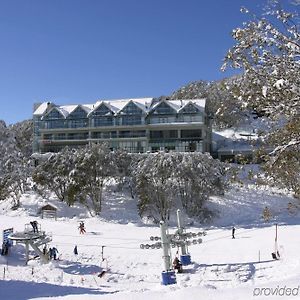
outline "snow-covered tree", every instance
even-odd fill
[[[26,121],[19,122],[14,124],[9,127],[9,130],[13,132],[15,138],[16,144],[17,147],[26,158],[30,158],[31,154],[32,154],[33,134],[33,121],[31,120],[24,120]]]
[[[173,153],[157,152],[159,153],[141,155],[140,159],[134,167],[134,180],[138,198],[138,208],[141,216],[147,215],[153,217],[156,221],[163,220],[168,220],[171,212],[179,207],[184,209],[188,215],[200,217],[203,211],[203,205],[210,195],[224,192],[225,185],[224,182],[224,170],[223,165],[220,161],[212,159],[208,154],[196,153]]]
[[[294,116],[299,113],[300,75],[300,68],[299,61],[300,47],[299,22],[294,14],[287,12],[281,8],[278,1],[272,0],[273,6],[270,6],[266,14],[260,18],[256,16],[244,25],[244,27],[233,30],[233,37],[237,44],[226,54],[224,68],[229,65],[234,68],[239,68],[244,71],[243,76],[239,77],[236,84],[236,88],[233,92],[235,97],[238,97],[243,104],[247,106],[253,107],[258,110],[265,111],[271,116],[275,118],[284,114],[287,116]],[[241,11],[248,13],[245,8]]]
[[[100,143],[78,149],[76,152],[77,155],[74,169],[70,175],[73,185],[73,190],[77,193],[76,198],[89,209],[90,213],[98,215],[101,211],[102,207],[103,194],[103,190],[110,177],[114,169],[112,154],[109,147],[106,143]]]
[[[243,73],[230,88],[234,97],[239,100],[241,106],[254,109],[258,112],[266,115],[275,120],[281,120],[284,128],[273,133],[269,139],[276,147],[270,162],[283,171],[277,173],[276,179],[280,181],[292,180],[296,179],[286,175],[291,167],[288,161],[292,159],[295,163],[293,168],[299,168],[292,174],[300,180],[299,155],[298,157],[300,141],[299,126],[300,100],[300,43],[299,20],[295,14],[282,8],[279,1],[273,0],[270,5],[266,7],[264,14],[260,17],[251,15],[247,9],[242,9],[243,13],[249,13],[250,19],[243,27],[235,29],[232,34],[236,44],[228,51],[223,68],[230,67],[241,69]]]
[[[5,122],[1,121],[0,124],[0,199],[4,199],[10,197],[13,201],[13,207],[18,207],[20,204],[20,197],[22,193],[24,193],[28,186],[28,178],[30,177],[31,167],[30,163],[29,158],[24,155],[18,146],[16,138],[14,132],[7,127],[6,126]]]
[[[224,165],[218,160],[214,160],[209,154],[195,153],[178,153],[176,156],[177,163],[176,164],[176,171],[174,172],[176,185],[177,185],[176,190],[180,196],[180,200],[184,209],[189,216],[201,216],[201,215],[205,201],[213,194],[223,194],[225,187],[224,177],[225,173]]]
[[[135,188],[138,196],[138,208],[140,216],[144,216],[145,215],[150,216],[157,221],[161,220],[165,221],[169,219],[171,209],[172,209],[174,201],[174,180],[170,180],[174,177],[174,169],[175,163],[173,155],[163,152],[159,152],[157,153],[141,155],[141,158],[135,166],[134,175]]]
[[[33,172],[32,177],[37,189],[47,189],[52,192],[62,201],[64,201],[70,205],[73,204],[74,199],[70,196],[70,192],[73,191],[72,186],[72,181],[70,177],[70,174],[73,170],[75,166],[74,155],[75,152],[67,147],[66,146],[63,150],[58,153],[52,154],[48,159],[37,166]]]

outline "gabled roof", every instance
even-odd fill
[[[172,108],[178,113],[185,107],[189,104],[191,103],[192,104],[199,109],[199,110],[204,111],[206,103],[206,99],[193,99],[175,100],[168,100],[164,99],[154,104],[150,111],[153,111],[157,107],[163,102],[164,102],[170,106]]]
[[[189,105],[190,104],[191,104],[195,107],[201,111],[204,111],[205,107],[205,103],[206,103],[205,99],[198,99],[194,100],[182,100],[185,102],[182,106],[178,111],[179,112]]]
[[[123,107],[123,108],[118,111],[118,115],[119,114],[129,105],[131,104],[129,103],[133,103],[135,105],[145,113],[149,112],[148,111],[148,108],[147,110],[145,104],[141,103],[137,101],[131,100],[129,100]]]
[[[88,114],[90,112],[90,108],[88,106],[82,105],[68,105],[66,106],[60,106],[60,109],[64,110],[67,113],[66,116],[67,117],[73,113],[77,108],[80,108]]]
[[[149,113],[150,113],[154,111],[155,111],[155,109],[163,103],[165,103],[176,112],[177,112],[177,107],[173,104],[172,104],[170,100],[166,100],[165,99],[161,100],[153,105],[150,110]]]
[[[82,107],[81,108],[86,111],[88,116],[103,104],[111,111],[116,114],[122,111],[128,104],[132,102],[144,112],[147,113],[152,112],[158,106],[163,102],[170,106],[174,111],[179,112],[186,106],[189,104],[192,104],[200,110],[204,111],[206,103],[206,99],[195,99],[173,100],[169,100],[163,99],[153,105],[153,98],[134,98],[130,99],[104,100],[99,100],[93,104],[85,104],[65,105],[61,106],[50,103],[51,104],[50,108],[49,106],[49,102],[45,102],[39,105],[33,114],[36,115],[45,117],[47,115],[55,108],[65,119],[78,107]]]
[[[48,112],[46,112],[42,118],[45,118],[47,116],[54,110],[58,111],[65,119],[66,117],[68,113],[68,112],[61,108],[56,106],[52,107]]]
[[[111,103],[107,102],[100,100],[102,101],[97,101],[96,103],[88,114],[88,116],[90,115],[95,111],[102,105],[106,106],[113,114],[116,110],[116,108],[109,104]]]
[[[43,115],[46,111],[49,106],[50,103],[48,102],[44,102],[42,103],[37,107],[33,113],[33,115]]]

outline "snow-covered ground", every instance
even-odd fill
[[[295,295],[299,287],[300,267],[300,228],[299,215],[294,208],[298,205],[296,200],[282,192],[268,188],[258,188],[252,185],[235,186],[222,197],[213,197],[208,205],[219,213],[213,223],[201,226],[194,222],[193,227],[187,226],[187,231],[197,232],[206,228],[207,233],[202,244],[192,245],[189,249],[193,263],[185,267],[183,274],[176,274],[177,284],[167,286],[161,285],[161,272],[163,268],[162,249],[148,250],[140,249],[140,243],[151,243],[150,236],[157,236],[161,233],[157,225],[142,223],[137,214],[135,200],[119,192],[106,191],[102,215],[98,218],[89,218],[84,209],[77,207],[71,208],[53,199],[48,200],[59,208],[57,221],[50,219],[40,219],[36,213],[43,200],[34,194],[25,194],[22,199],[22,208],[10,212],[8,202],[0,202],[0,230],[13,227],[15,231],[23,231],[25,224],[35,219],[41,224],[43,230],[52,235],[50,246],[55,246],[59,252],[59,260],[42,265],[38,260],[30,260],[27,266],[24,262],[25,248],[20,244],[13,247],[8,257],[0,256],[0,299],[18,300],[29,299],[97,299],[170,299],[174,300],[183,299],[284,299],[297,298],[289,295],[290,289]],[[273,261],[270,253],[274,251],[275,223],[279,223],[278,240],[281,257],[279,261]],[[274,217],[268,224],[262,218],[262,211],[265,206],[269,206]],[[80,219],[85,221],[87,234],[79,235],[78,226]],[[231,225],[236,226],[236,240],[231,238]],[[96,276],[105,268],[109,268],[102,278]],[[169,228],[172,233],[176,229],[173,222]],[[78,256],[73,253],[75,244],[78,248]],[[101,254],[102,246],[104,246],[103,263]],[[171,252],[174,256],[177,249],[173,248]],[[273,292],[279,296],[270,295]]]

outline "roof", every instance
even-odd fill
[[[43,115],[46,111],[48,107],[49,103],[50,102],[43,102],[45,103],[41,103],[35,110],[33,114],[34,115]]]
[[[186,99],[182,100],[162,100],[156,103],[151,109],[152,112],[156,107],[160,105],[160,103],[164,102],[170,105],[176,112],[180,112],[184,107],[191,103],[201,110],[204,111],[206,103],[206,99]]]
[[[46,204],[41,207],[40,206],[40,210],[57,210],[58,209],[57,206],[56,206],[52,204],[46,203],[48,204]]]
[[[120,112],[129,102],[133,102],[135,104],[146,113],[155,109],[160,103],[165,102],[171,106],[176,112],[180,112],[180,110],[190,103],[191,103],[204,112],[204,110],[206,103],[206,99],[195,99],[173,100],[162,100],[156,103],[152,107],[151,105],[153,98],[130,98],[128,99],[102,100],[98,100],[93,104],[84,104],[62,105],[62,106],[51,104],[53,105],[51,109],[47,111],[48,105],[49,107],[49,102],[44,102],[34,111],[33,115],[42,115],[49,112],[53,109],[57,110],[66,118],[78,107],[80,107],[87,112],[88,116],[89,115],[98,108],[101,104],[105,104],[112,112],[116,114]]]

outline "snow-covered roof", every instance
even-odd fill
[[[76,110],[79,107],[83,109],[87,114],[91,111],[91,105],[67,105],[63,106],[60,106],[59,109],[64,112],[64,114],[66,117]]]
[[[43,115],[46,111],[49,105],[49,102],[43,102],[45,103],[41,103],[35,110],[33,114],[34,115]]]
[[[151,105],[153,98],[132,98],[128,99],[102,100],[95,101],[97,102],[93,104],[87,104],[63,105],[61,106],[52,104],[52,107],[49,111],[49,102],[44,102],[34,111],[33,115],[43,115],[50,112],[51,110],[55,109],[58,111],[66,118],[78,107],[80,107],[87,112],[88,116],[94,111],[98,109],[101,104],[103,104],[108,108],[115,114],[119,113],[129,102],[133,102],[136,105],[146,113],[155,109],[161,102],[165,102],[171,106],[176,112],[180,112],[184,107],[191,103],[201,110],[204,110],[206,103],[206,99],[195,99],[173,100],[162,100],[156,103],[152,107]]]
[[[181,110],[189,104],[191,103],[201,110],[204,111],[206,103],[206,99],[185,99],[183,100],[163,100],[156,103],[151,109],[151,111],[152,111],[163,102],[167,103],[172,108],[177,112],[181,112],[179,111]]]

